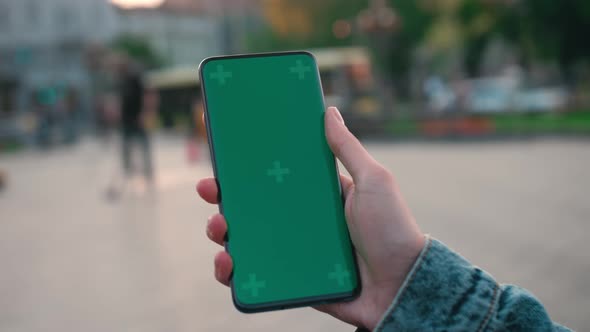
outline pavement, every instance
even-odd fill
[[[217,209],[199,200],[193,186],[200,177],[212,175],[206,152],[196,164],[186,163],[184,140],[175,137],[159,136],[155,141],[157,180],[154,189],[147,188],[136,178],[117,199],[108,199],[105,194],[111,180],[119,178],[118,147],[88,139],[77,145],[44,152],[31,150],[0,157],[0,167],[7,175],[6,188],[0,192],[0,330],[9,332],[72,331],[354,331],[353,327],[308,308],[252,315],[241,314],[233,308],[228,289],[213,280],[212,257],[221,248],[207,241],[204,230],[207,217]],[[366,143],[367,147],[376,158],[395,173],[403,192],[423,230],[440,239],[492,274],[501,282],[517,284],[530,290],[544,303],[552,318],[577,330],[590,330],[590,255],[586,244],[590,231],[590,152],[588,141],[583,139],[540,139],[517,141],[466,143]]]

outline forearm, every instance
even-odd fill
[[[393,302],[375,331],[518,331],[567,331],[569,330],[553,323],[541,303],[525,290],[512,285],[499,285],[489,274],[475,266],[437,240],[430,238]]]

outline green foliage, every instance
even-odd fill
[[[262,31],[249,41],[251,51],[270,51],[290,49],[330,47],[366,44],[371,48],[374,62],[378,68],[388,76],[392,76],[398,84],[398,91],[404,94],[407,74],[412,65],[412,53],[415,48],[422,43],[433,21],[435,14],[430,12],[420,5],[424,1],[406,0],[389,0],[389,5],[393,8],[401,23],[392,31],[371,32],[361,31],[357,24],[358,15],[370,5],[368,0],[272,0],[283,1],[287,8],[303,8],[311,25],[311,33],[304,35],[296,35],[282,36],[270,28]],[[348,37],[341,39],[335,37],[333,31],[333,23],[339,20],[345,20],[351,24],[352,32]]]
[[[116,51],[121,52],[150,69],[158,68],[164,65],[164,62],[161,57],[157,54],[148,41],[140,37],[129,35],[123,35],[116,39],[112,44],[112,48]]]
[[[586,134],[590,133],[590,113],[586,110],[580,110],[576,111],[571,111],[563,113],[543,113],[523,114],[519,113],[515,114],[502,114],[489,116],[493,122],[496,132],[501,134],[520,133],[557,133],[580,134]]]
[[[562,0],[558,1],[544,0],[524,0],[525,7],[523,11],[527,15],[521,18],[529,20],[531,38],[534,42],[534,54],[547,59],[557,59],[566,71],[572,65],[579,61],[590,61],[590,46],[585,39],[590,33],[590,3],[586,0]]]
[[[375,53],[387,60],[382,63],[383,69],[389,71],[394,78],[399,78],[395,81],[401,82],[405,85],[405,78],[412,64],[412,54],[416,47],[422,44],[434,21],[437,13],[432,12],[421,6],[421,1],[409,0],[396,1],[390,0],[389,2],[401,21],[400,25],[393,33],[391,37],[390,48],[386,49],[386,45],[374,45]]]
[[[590,34],[590,3],[586,0],[522,0],[513,2],[495,1],[464,0],[457,16],[465,28],[466,32],[465,46],[466,50],[465,64],[470,74],[477,74],[477,68],[487,44],[495,37],[500,37],[520,50],[522,63],[526,64],[535,59],[558,62],[567,73],[576,63],[590,60],[590,44],[585,42],[585,37]],[[491,18],[493,24],[483,31],[474,31],[470,28],[484,15]]]
[[[314,30],[309,41],[311,47],[324,47],[347,46],[354,42],[355,37],[354,27],[358,13],[366,6],[366,0],[323,0],[321,1],[313,0],[296,1],[303,4],[309,8],[313,24]],[[347,20],[353,28],[351,35],[343,39],[336,38],[333,33],[333,23],[339,20]]]
[[[289,5],[304,9],[305,12],[311,24],[312,33],[304,35],[296,35],[285,37],[280,35],[270,27],[261,31],[249,40],[249,47],[251,51],[272,51],[292,49],[299,49],[328,47],[347,46],[352,44],[355,38],[354,32],[348,37],[343,39],[339,39],[334,36],[332,28],[335,21],[343,19],[347,20],[354,25],[358,13],[367,6],[367,0],[324,0],[320,1],[314,0],[272,0],[275,1],[282,1]]]
[[[579,62],[590,62],[590,43],[585,42],[585,37],[590,35],[590,0],[524,0],[506,1],[462,0],[455,17],[462,27],[463,43],[465,54],[464,62],[469,74],[476,77],[481,60],[490,42],[496,38],[500,38],[507,42],[516,50],[521,61],[525,66],[534,61],[541,60],[559,63],[566,74]],[[356,24],[359,13],[368,7],[369,0],[272,0],[284,3],[286,8],[294,8],[302,9],[311,27],[310,32],[305,34],[279,34],[271,29],[264,30],[250,39],[251,50],[261,51],[342,46],[354,44],[366,44],[372,49],[376,66],[403,86],[406,81],[405,77],[412,65],[414,50],[423,43],[439,14],[440,4],[435,0],[389,0],[389,4],[400,18],[400,23],[393,32],[370,33],[362,32]],[[346,20],[352,24],[353,32],[349,37],[342,39],[335,38],[332,29],[333,23],[338,20]],[[284,16],[290,15],[288,11],[282,11]]]

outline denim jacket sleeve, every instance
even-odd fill
[[[374,331],[475,331],[480,332],[503,331],[571,331],[566,328],[552,322],[544,307],[532,294],[521,288],[510,285],[499,285],[489,274],[475,266],[437,240],[428,238],[425,246],[393,302]]]

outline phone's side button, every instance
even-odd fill
[[[221,207],[222,197],[221,188],[219,182],[217,178],[215,178],[216,185],[218,189],[217,198],[218,203],[220,207],[220,212],[222,213]],[[226,244],[229,240],[228,232],[227,231],[224,237],[224,241]]]
[[[216,185],[218,190],[217,197],[218,204],[221,203],[222,199],[222,195],[220,186],[219,182],[217,178],[215,178]]]

